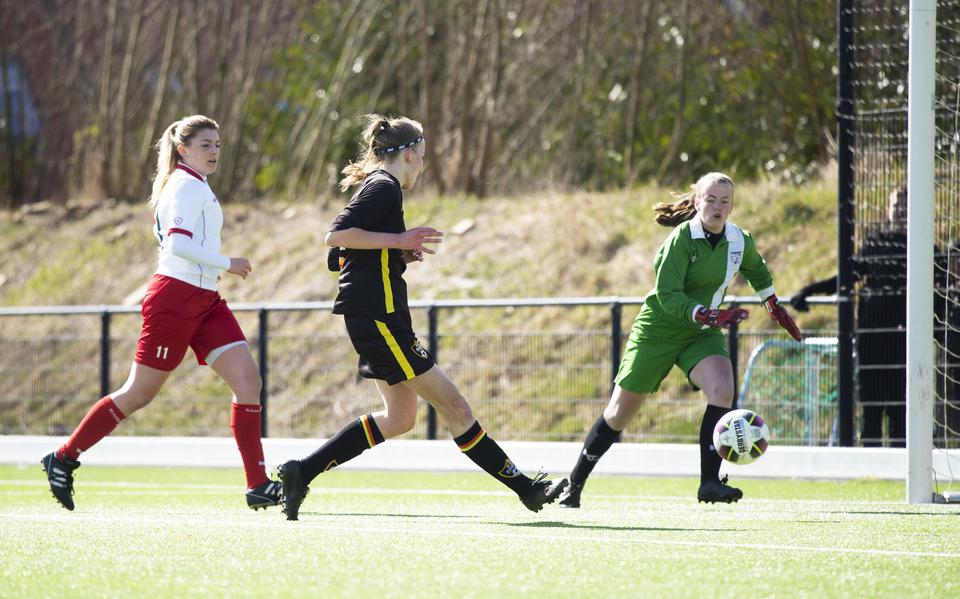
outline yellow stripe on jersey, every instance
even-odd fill
[[[415,374],[412,367],[400,348],[392,334],[385,323],[375,320],[377,327],[400,366],[408,380],[414,378]]]
[[[369,447],[372,448],[374,447],[376,443],[373,437],[371,428],[366,414],[359,419],[365,436]]]
[[[389,250],[386,248],[381,248],[381,272],[385,297],[386,313],[394,313],[394,308],[392,290],[389,273]]]

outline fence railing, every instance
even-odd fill
[[[624,316],[624,308],[642,305],[641,297],[413,300],[414,328],[427,336],[427,347],[468,398],[487,429],[500,438],[538,440],[579,440],[607,401],[634,312]],[[96,397],[114,391],[133,354],[138,330],[139,306],[0,307],[0,433],[62,434],[69,432]],[[333,302],[277,302],[252,304],[231,304],[255,349],[262,380],[263,434],[290,436],[327,436],[360,410],[377,409],[380,400],[373,386],[356,380],[355,355],[337,317],[329,313]],[[736,326],[726,334],[735,374],[745,382],[743,401],[765,414],[782,443],[829,444],[836,415],[836,366],[829,358],[812,360],[809,347],[787,340],[780,329],[740,331]],[[181,365],[156,401],[174,402],[177,410],[142,410],[125,429],[132,434],[223,434],[222,386]],[[625,434],[626,440],[693,441],[704,401],[674,372]],[[16,324],[17,319],[58,318],[99,320],[96,328],[82,322],[53,334],[35,334]],[[783,343],[787,352],[769,364],[753,364],[742,358],[773,339]],[[468,326],[445,323],[445,315],[461,322],[465,313],[498,311],[508,330],[485,318]],[[437,439],[439,424],[433,409],[425,404],[426,418],[410,437]],[[561,328],[572,310],[587,310],[573,327]],[[730,304],[748,306],[759,304],[755,297],[727,297]],[[834,304],[835,298],[810,298],[810,304]],[[835,331],[807,331],[814,337],[835,337]],[[316,315],[337,325],[315,327]],[[801,402],[803,410],[783,408]],[[531,309],[530,317],[517,314]]]

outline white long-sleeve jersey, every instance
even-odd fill
[[[154,232],[159,244],[159,256],[157,274],[165,275],[204,289],[217,290],[217,282],[222,271],[230,268],[230,259],[220,253],[223,214],[219,203],[204,177],[181,162],[170,176],[161,193],[156,206]]]

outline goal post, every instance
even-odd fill
[[[929,503],[933,501],[933,411],[936,370],[934,364],[934,265],[935,143],[936,19],[936,0],[910,0],[909,20],[907,187],[907,362],[906,434],[907,456],[906,498],[909,503]]]

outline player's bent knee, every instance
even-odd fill
[[[252,376],[249,382],[249,386],[253,393],[259,396],[262,389],[262,379],[258,371],[254,376]]]
[[[262,387],[262,380],[258,372],[254,372],[245,376],[238,382],[233,390],[238,399],[249,399],[251,403],[259,402],[259,398]]]
[[[385,437],[390,438],[407,433],[415,427],[416,421],[416,412],[398,412],[392,411],[382,417],[383,419],[380,428],[381,432]]]
[[[403,434],[412,430],[416,424],[416,411],[402,414],[400,418],[398,418],[398,428],[401,431],[397,434]]]
[[[112,395],[112,400],[115,404],[125,416],[129,416],[133,413],[149,405],[154,399],[155,395],[149,395],[126,392]]]
[[[707,394],[708,399],[708,403],[723,407],[732,407],[735,395],[734,390],[730,387],[718,387]]]

